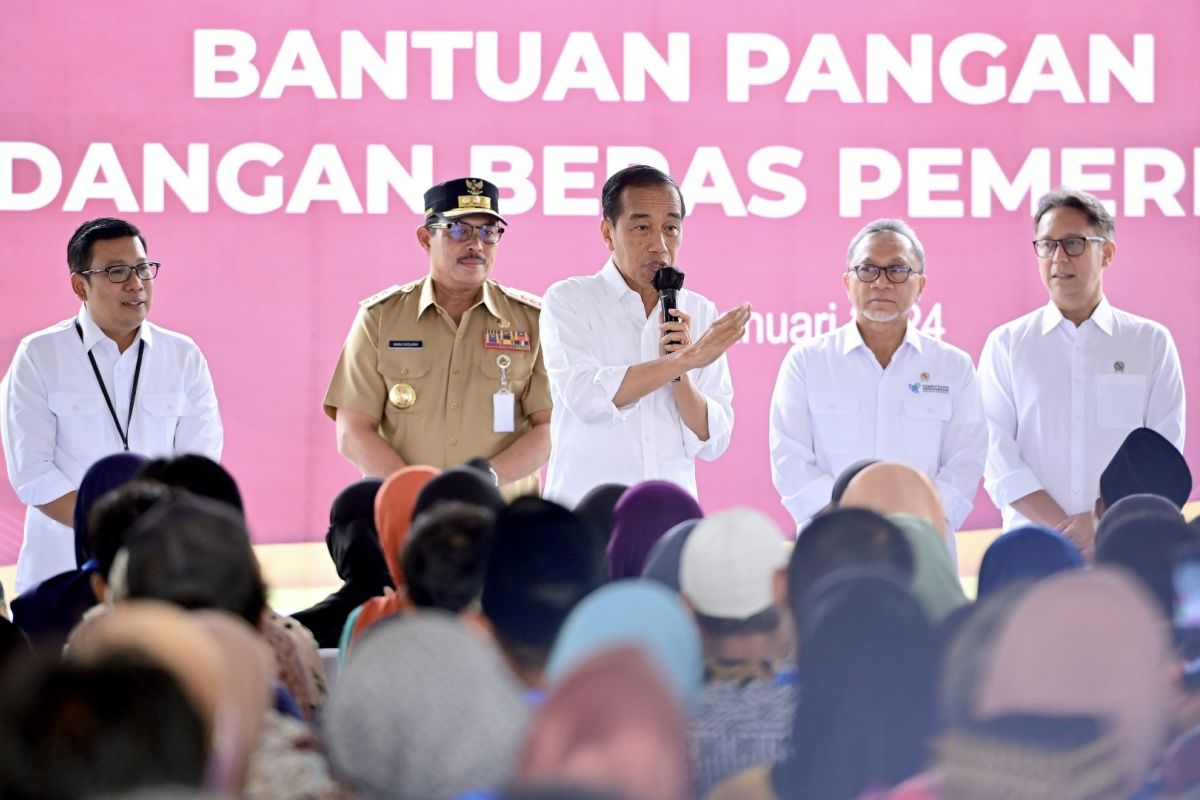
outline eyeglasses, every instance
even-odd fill
[[[1039,239],[1032,242],[1037,256],[1041,258],[1048,258],[1052,257],[1060,244],[1068,256],[1074,257],[1082,254],[1088,242],[1104,243],[1109,241],[1103,237],[1091,236],[1085,237],[1071,237],[1060,239]]]
[[[885,274],[889,282],[895,284],[901,284],[906,282],[912,274],[922,274],[907,266],[894,266],[882,267],[871,264],[863,264],[850,268],[850,271],[854,272],[860,281],[868,283],[875,282],[880,276],[881,272]]]
[[[115,265],[100,269],[80,271],[76,274],[87,275],[105,273],[110,282],[120,284],[128,281],[132,275],[136,274],[139,280],[145,281],[154,280],[161,265],[161,262],[147,262],[136,265]]]
[[[429,229],[445,229],[452,240],[459,243],[468,241],[478,232],[480,240],[487,244],[495,244],[499,242],[506,229],[496,224],[488,223],[477,226],[464,221],[455,221],[446,223],[431,223],[425,226]]]

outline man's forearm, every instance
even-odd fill
[[[548,461],[550,452],[550,426],[548,420],[544,423],[536,424],[508,447],[488,460],[492,467],[496,471],[500,485],[508,484],[521,479],[537,471]]]
[[[1012,506],[1023,516],[1035,523],[1048,527],[1055,527],[1066,518],[1067,514],[1051,496],[1044,490],[1038,490],[1012,502]]]
[[[687,370],[681,351],[651,361],[631,366],[627,370],[625,376],[612,399],[613,405],[619,408],[630,405],[667,384],[675,378],[684,374]]]
[[[39,511],[60,523],[69,527],[74,527],[74,513],[77,496],[77,491],[72,491],[50,502],[35,506]]]
[[[707,401],[686,372],[682,377],[680,383],[673,386],[677,406],[683,423],[702,441],[706,441],[710,438]]]
[[[407,464],[375,430],[352,426],[339,419],[337,429],[337,446],[339,453],[361,471],[365,476],[385,478]],[[339,416],[347,413],[341,410]]]

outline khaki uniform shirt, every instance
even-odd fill
[[[459,325],[437,304],[429,277],[401,286],[397,286],[364,300],[343,348],[324,401],[325,412],[333,419],[340,407],[379,419],[379,431],[406,463],[448,468],[474,457],[493,458],[530,429],[529,415],[552,408],[549,385],[542,357],[539,330],[540,298],[503,287],[490,280],[484,283],[481,300],[465,312]],[[493,396],[500,387],[501,371],[496,359],[503,354],[511,359],[507,374],[508,390],[514,395],[515,421],[513,432],[496,433],[493,426]],[[537,472],[503,488],[507,497],[537,492],[539,483]],[[403,408],[390,401],[389,392],[402,398]]]

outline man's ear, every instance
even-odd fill
[[[420,245],[427,253],[430,249],[432,232],[424,225],[420,225],[415,232]]]
[[[106,581],[99,571],[91,573],[90,580],[90,585],[98,603],[104,603],[107,586]]]
[[[1104,245],[1102,259],[1102,267],[1106,267],[1110,265],[1114,259],[1117,251],[1117,245],[1115,241],[1108,240]]]
[[[87,301],[87,276],[83,276],[76,272],[72,272],[70,276],[70,281],[73,293],[82,301]]]
[[[600,226],[602,237],[607,247],[611,251],[615,251],[615,231],[613,223],[606,218],[602,218]]]
[[[782,568],[775,571],[772,576],[772,582],[773,598],[774,602],[777,607],[785,607],[788,601],[787,570]]]

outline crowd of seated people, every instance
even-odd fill
[[[443,471],[417,466],[347,486],[332,502],[326,544],[343,586],[313,607],[285,616],[270,607],[234,476],[200,455],[151,462],[127,453],[97,461],[83,478],[75,523],[77,566],[15,598],[0,627],[0,798],[164,797],[659,800],[884,800],[1170,800],[1200,797],[1200,527],[1183,516],[1192,474],[1173,446],[1135,431],[1100,480],[1095,546],[1085,553],[1058,531],[1030,525],[998,535],[982,558],[976,589],[965,592],[946,542],[945,516],[935,484],[911,468],[891,462],[855,463],[837,484],[828,506],[791,540],[761,509],[703,509],[688,493],[668,481],[597,488],[573,510],[533,496],[504,502],[484,466],[470,463]]]

